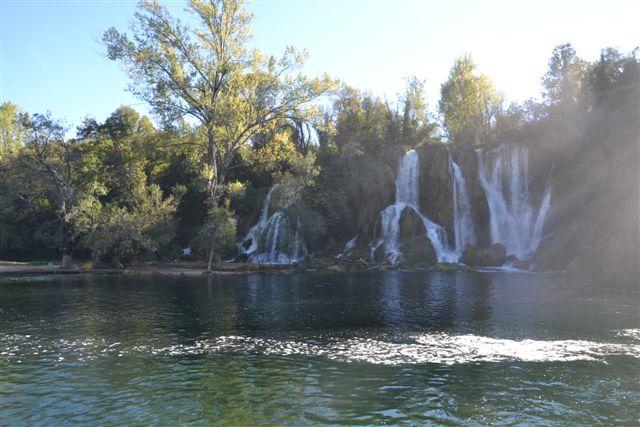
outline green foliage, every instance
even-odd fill
[[[209,210],[207,214],[206,219],[199,232],[192,242],[193,247],[199,255],[209,255],[209,263],[211,263],[214,257],[218,262],[221,256],[234,254],[236,249],[236,229],[237,223],[231,212],[227,208],[214,205]]]
[[[255,136],[251,145],[247,145],[241,150],[240,154],[244,162],[251,171],[255,174],[269,176],[275,173],[284,171],[292,167],[293,164],[300,155],[292,139],[293,135],[290,128],[280,128],[282,127],[263,132]]]
[[[49,226],[52,221],[45,221],[39,229],[36,237],[60,248],[65,261],[65,256],[70,256],[73,248],[72,225],[69,215],[84,192],[89,191],[95,182],[79,173],[82,167],[84,147],[76,140],[65,140],[63,126],[49,115],[35,114],[31,117],[23,116],[22,123],[26,133],[25,155],[19,175],[29,178],[31,182],[21,189],[25,192],[20,196],[30,200],[31,204],[49,207],[58,223],[58,229]]]
[[[640,78],[640,69],[637,58],[638,48],[626,56],[614,48],[607,48],[602,50],[599,60],[588,70],[586,79],[589,86],[588,96],[592,108],[605,108],[614,109],[618,111],[637,111],[640,100],[637,95]]]
[[[28,115],[9,102],[0,106],[0,256],[32,255],[40,251],[78,253],[100,263],[123,265],[146,259],[165,259],[181,245],[193,244],[195,255],[213,260],[236,255],[236,231],[243,232],[256,222],[267,190],[274,185],[271,213],[278,209],[292,229],[288,239],[300,234],[312,253],[335,251],[355,235],[365,253],[381,209],[393,202],[398,159],[407,149],[437,142],[435,119],[430,114],[422,80],[412,76],[395,103],[344,85],[336,94],[336,81],[327,77],[312,80],[300,72],[306,56],[289,48],[279,60],[248,48],[250,16],[239,1],[192,1],[187,5],[195,24],[187,26],[175,19],[156,1],[141,2],[131,38],[111,28],[103,36],[110,58],[121,62],[130,75],[134,92],[149,103],[164,127],[156,129],[150,120],[129,107],[120,107],[102,123],[87,117],[74,138],[65,138],[65,127],[48,115]],[[532,152],[532,174],[550,170],[539,164],[556,164],[552,176],[532,176],[532,183],[553,179],[554,192],[570,195],[565,212],[550,211],[550,218],[572,232],[564,241],[597,253],[598,247],[585,240],[597,230],[612,230],[613,242],[627,242],[638,234],[630,206],[637,209],[637,134],[640,69],[636,51],[627,54],[608,48],[592,64],[577,57],[570,44],[555,47],[543,80],[545,101],[514,104],[503,110],[501,97],[487,77],[479,73],[468,55],[457,59],[442,87],[438,108],[449,142],[484,144],[518,142],[538,146]],[[423,194],[447,192],[433,174],[448,180],[446,155],[430,157],[429,172],[423,174],[430,187]],[[434,199],[427,215],[444,225],[451,209],[444,199]],[[637,253],[637,245],[615,243],[605,254]],[[552,263],[573,251],[559,244],[548,256]],[[337,95],[326,102],[317,101],[326,94]],[[602,218],[612,217],[614,225],[603,224]],[[611,167],[601,168],[602,158]]]
[[[0,160],[7,158],[11,155],[16,153],[25,142],[26,136],[23,122],[25,118],[16,105],[9,102],[0,104]]]
[[[436,124],[430,122],[430,115],[428,111],[428,106],[425,97],[424,90],[425,80],[420,80],[415,76],[407,79],[407,87],[403,95],[400,100],[402,107],[402,123],[401,136],[404,144],[408,146],[416,146],[417,144],[431,140],[436,129]]]
[[[549,68],[542,80],[544,90],[543,94],[546,102],[557,110],[563,110],[569,112],[573,112],[580,107],[584,107],[586,101],[585,97],[586,93],[584,89],[585,83],[585,73],[587,65],[584,61],[577,57],[576,53],[571,44],[563,44],[554,48],[551,59],[549,61]]]
[[[315,154],[310,153],[305,156],[299,155],[292,159],[291,169],[285,172],[275,172],[273,178],[274,184],[278,186],[278,190],[276,194],[275,203],[279,206],[287,206],[294,205],[299,199],[302,191],[305,187],[313,185],[320,169],[315,165]]]
[[[355,157],[368,152],[379,152],[385,145],[396,143],[399,125],[396,117],[387,104],[369,94],[364,94],[351,87],[345,87],[335,102],[333,108],[333,113],[335,117],[333,127],[333,137],[329,139],[336,146],[337,152],[346,157]],[[391,138],[394,128],[396,138]]]
[[[170,243],[174,236],[174,215],[182,189],[177,189],[176,194],[163,198],[160,189],[157,185],[143,186],[139,185],[133,191],[134,207],[128,208],[113,202],[103,205],[95,197],[88,197],[82,200],[72,214],[75,232],[82,236],[82,244],[91,251],[94,263],[106,262],[121,266],[126,265],[134,261],[151,257],[157,257]]]
[[[224,185],[230,168],[237,166],[239,151],[257,135],[273,126],[278,120],[304,119],[314,112],[310,104],[335,86],[335,81],[327,76],[311,79],[300,72],[307,55],[288,48],[280,59],[269,57],[248,46],[251,15],[245,11],[241,0],[214,0],[210,1],[190,0],[188,4],[188,11],[193,14],[196,24],[188,27],[172,16],[158,1],[143,1],[136,15],[133,39],[111,27],[102,37],[110,59],[120,61],[129,72],[134,93],[151,105],[154,112],[164,119],[164,123],[174,123],[189,115],[202,125],[207,136],[206,144],[196,147],[200,149],[210,194],[217,203],[224,192]]]
[[[441,97],[438,107],[443,119],[444,128],[450,140],[466,143],[470,142],[478,144],[487,139],[493,121],[502,104],[502,98],[486,75],[476,73],[476,66],[469,55],[465,55],[455,61],[448,78],[441,86]]]

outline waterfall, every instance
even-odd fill
[[[356,235],[345,244],[344,248],[341,253],[336,256],[336,259],[340,259],[342,258],[355,248],[359,235]]]
[[[269,218],[268,213],[271,202],[272,193],[276,187],[274,186],[269,189],[262,206],[258,222],[250,229],[244,239],[242,240],[241,245],[246,242],[252,241],[250,247],[245,249],[241,247],[241,251],[246,254],[251,254],[255,252],[258,248],[258,242],[257,238],[264,228]]]
[[[551,190],[548,183],[542,201],[537,213],[535,212],[530,198],[528,168],[528,149],[522,145],[510,146],[503,145],[498,148],[486,152],[482,149],[477,149],[480,181],[486,195],[490,213],[490,232],[492,243],[502,243],[507,249],[507,253],[515,255],[520,259],[529,258],[539,245],[545,217],[550,205]]]
[[[455,251],[458,257],[461,257],[465,246],[468,244],[476,245],[476,241],[473,218],[472,219],[471,208],[465,180],[459,167],[452,157],[450,151],[448,154],[449,167],[451,175],[453,191],[453,207],[454,219],[453,223],[455,242]]]
[[[419,194],[419,164],[418,153],[414,150],[410,150],[404,155],[399,168],[396,180],[396,199],[394,204],[387,207],[380,213],[381,237],[372,247],[372,256],[379,247],[384,247],[387,260],[394,266],[401,260],[402,255],[399,245],[400,218],[404,209],[411,209],[421,220],[425,230],[425,235],[430,241],[435,251],[438,262],[457,262],[459,258],[455,252],[450,249],[445,230],[422,214],[418,206]]]
[[[419,180],[419,160],[417,152],[415,150],[411,150],[406,153],[401,162],[396,179],[396,204],[400,204],[403,203],[412,206],[418,206]]]
[[[272,195],[277,186],[273,186],[268,192],[262,207],[258,222],[251,228],[239,245],[241,252],[247,255],[250,262],[257,263],[287,264],[299,261],[306,255],[307,249],[298,232],[293,228],[283,212],[278,210],[269,217],[269,211]]]
[[[531,243],[532,252],[536,250],[540,243],[542,239],[542,234],[544,222],[547,213],[550,207],[551,191],[549,182],[547,182],[544,195],[542,201],[534,227],[532,236]]]

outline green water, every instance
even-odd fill
[[[1,392],[0,419],[3,425],[102,424],[234,424],[468,424],[580,424],[637,425],[640,419],[640,320],[638,287],[594,282],[559,274],[481,273],[436,273],[391,271],[341,274],[312,273],[287,276],[227,276],[218,278],[142,277],[45,277],[0,279],[1,338],[0,343]]]

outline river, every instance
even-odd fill
[[[0,336],[1,399],[0,418],[4,424],[150,424],[217,423],[237,425],[274,424],[516,424],[636,424],[640,418],[640,292],[637,286],[619,286],[561,274],[503,272],[449,273],[398,271],[311,273],[291,275],[245,275],[198,278],[157,276],[55,276],[0,278],[1,331]]]

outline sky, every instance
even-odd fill
[[[413,75],[426,80],[427,99],[432,109],[436,107],[441,83],[446,79],[453,61],[462,54],[470,53],[481,71],[489,76],[509,102],[539,97],[541,79],[554,46],[570,41],[581,58],[594,61],[603,47],[612,46],[627,52],[640,45],[639,1],[566,1],[378,0],[361,1],[349,0],[253,0],[246,5],[254,15],[252,44],[269,54],[280,55],[288,45],[307,50],[310,55],[304,70],[312,76],[326,72],[360,89],[395,100],[404,86],[404,79]],[[129,105],[144,113],[148,112],[148,106],[127,92],[128,78],[119,65],[107,59],[100,41],[101,33],[111,26],[127,31],[137,2],[125,0],[0,0],[0,102],[10,101],[31,113],[49,111],[73,128],[87,115],[102,121],[120,105]],[[162,2],[177,16],[184,16],[184,3],[180,1]]]

